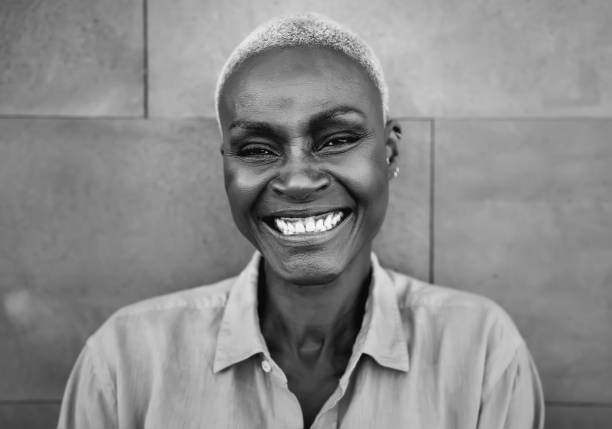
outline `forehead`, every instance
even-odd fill
[[[304,116],[332,108],[336,105],[351,106],[371,116],[382,114],[382,104],[379,91],[363,68],[352,59],[339,52],[324,48],[292,47],[272,50],[251,57],[236,70],[228,80],[221,95],[220,102],[220,114],[222,123],[245,116],[252,120],[255,115],[265,117],[274,114],[276,118],[289,115]]]

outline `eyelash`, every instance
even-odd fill
[[[240,156],[265,156],[276,155],[274,152],[266,148],[259,146],[255,147],[247,147],[240,150],[239,153]]]
[[[362,139],[365,135],[343,135],[341,136],[333,137],[326,140],[320,145],[316,148],[319,151],[325,148],[335,148],[341,146],[351,145],[357,142]],[[339,141],[343,141],[338,144],[333,143]]]
[[[246,161],[261,162],[271,162],[275,160],[279,155],[266,144],[256,143],[258,144],[247,144],[237,151],[236,155]]]

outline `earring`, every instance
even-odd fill
[[[392,175],[392,177],[395,178],[398,176],[399,172],[399,167],[397,167],[393,170]]]

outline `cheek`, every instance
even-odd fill
[[[238,224],[243,223],[249,217],[252,207],[265,185],[265,178],[255,172],[251,169],[236,165],[236,162],[226,160],[224,163],[224,175],[225,187],[228,200],[234,218]]]
[[[357,202],[360,207],[364,212],[366,222],[369,228],[378,229],[382,223],[386,212],[388,201],[388,193],[389,183],[387,177],[387,168],[384,158],[373,161],[371,157],[369,158],[363,158],[359,161],[355,160],[350,171],[350,175],[346,177],[347,183]]]
[[[375,150],[362,153],[350,160],[350,168],[347,169],[348,173],[346,176],[351,188],[361,203],[368,206],[373,205],[379,205],[379,201],[386,201],[388,190],[387,167],[384,151]]]

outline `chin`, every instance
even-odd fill
[[[332,283],[341,276],[345,269],[345,265],[339,261],[321,260],[323,258],[310,258],[306,257],[281,263],[279,267],[272,267],[280,277],[293,284],[303,286],[312,286]]]
[[[262,253],[268,267],[279,277],[285,281],[300,286],[313,286],[333,283],[346,273],[353,271],[352,267],[355,263],[362,264],[364,258],[369,260],[369,252],[366,246],[358,250],[349,245],[345,247],[321,248],[307,250],[303,249],[294,249],[290,252],[279,254],[269,249],[264,249]]]

